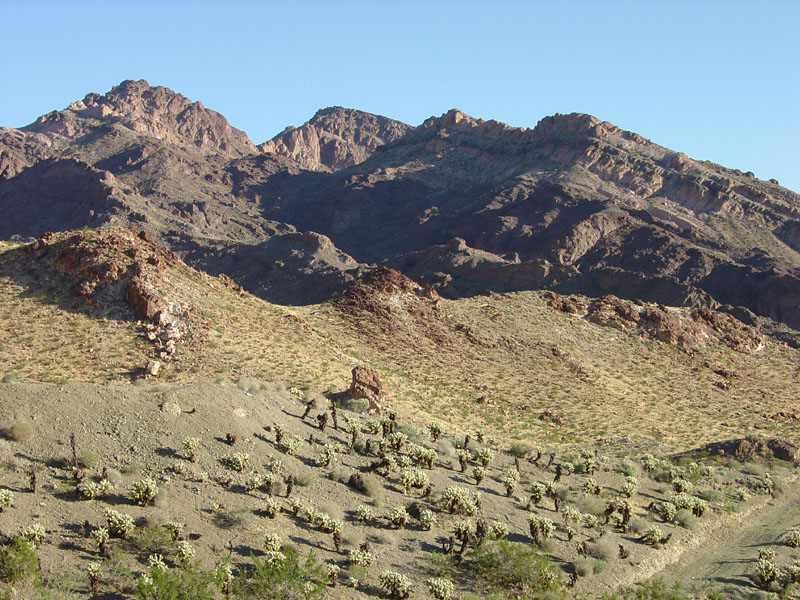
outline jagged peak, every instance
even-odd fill
[[[379,115],[341,106],[333,106],[318,110],[311,119],[299,127],[287,128],[279,134],[259,147],[260,151],[274,153],[291,158],[304,168],[314,170],[336,170],[353,166],[369,158],[377,147],[401,137],[413,129],[407,124]]]
[[[424,129],[463,128],[472,128],[484,124],[485,120],[473,118],[457,108],[452,108],[445,113],[438,117],[431,117],[424,121],[420,127]]]
[[[253,153],[257,150],[245,133],[231,126],[221,113],[205,108],[200,101],[194,102],[181,94],[162,86],[151,86],[145,79],[135,80],[128,79],[113,87],[106,94],[90,93],[81,100],[71,103],[64,111],[54,111],[40,117],[23,130],[69,137],[81,135],[93,127],[97,121],[115,121],[132,130],[154,136],[165,141],[198,149],[237,156]]]

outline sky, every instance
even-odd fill
[[[518,127],[533,127],[542,117],[556,113],[585,112],[693,157],[779,180],[782,185],[800,192],[800,3],[795,0],[591,1],[381,1],[209,2],[203,1],[61,2],[2,0],[3,32],[0,38],[0,125],[20,127],[91,92],[104,93],[124,79],[145,79],[152,85],[163,85],[218,111],[259,144],[290,125],[300,126],[322,107],[340,105],[388,116],[413,125],[455,107],[475,117],[502,121]]]

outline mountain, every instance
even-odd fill
[[[312,119],[299,128],[289,127],[272,139],[259,146],[260,151],[285,156],[292,159],[303,168],[311,170],[338,170],[354,166],[370,157],[378,147],[406,135],[413,127],[388,118],[342,107],[330,107],[317,112]]]
[[[45,231],[106,224],[143,229],[191,263],[213,273],[231,271],[246,289],[288,305],[308,303],[340,290],[371,265],[393,266],[446,297],[546,288],[563,293],[606,294],[667,304],[721,309],[775,334],[792,337],[785,327],[800,329],[800,196],[771,181],[761,181],[747,173],[692,159],[587,114],[545,116],[532,130],[474,118],[454,109],[414,127],[383,117],[340,107],[323,109],[299,129],[290,128],[258,147],[217,113],[170,90],[128,80],[104,95],[92,94],[64,110],[44,115],[25,128],[0,130],[0,237],[37,237]]]

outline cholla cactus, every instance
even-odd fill
[[[348,556],[348,560],[350,564],[355,564],[367,569],[373,565],[376,556],[367,550],[355,549],[350,549]]]
[[[196,552],[194,548],[191,543],[185,540],[181,540],[183,541],[178,542],[176,550],[176,555],[178,559],[181,564],[187,564],[195,558]]]
[[[635,477],[629,476],[626,480],[622,487],[622,492],[626,497],[631,498],[637,491],[639,486],[639,482]]]
[[[334,461],[336,456],[339,451],[339,448],[337,444],[326,443],[323,447],[319,456],[318,456],[316,461],[318,466],[327,467]]]
[[[168,568],[161,554],[156,553],[152,554],[148,557],[148,566],[151,571],[167,571]]]
[[[578,521],[581,517],[581,513],[573,507],[568,505],[564,505],[560,510],[562,517],[567,524]]]
[[[427,509],[423,509],[420,513],[419,520],[420,524],[423,530],[430,530],[436,523],[436,518],[434,514],[431,510]]]
[[[285,469],[282,461],[278,459],[274,459],[270,466],[270,472],[276,476],[281,476]]]
[[[299,513],[303,512],[307,510],[305,504],[300,500],[296,498],[292,498],[289,505],[291,510],[296,518],[299,514]]]
[[[272,567],[277,567],[283,564],[286,558],[285,554],[280,551],[265,551],[264,556],[264,561],[267,566]]]
[[[97,588],[100,580],[101,574],[101,563],[97,562],[91,562],[87,567],[87,574],[89,581],[90,589],[93,594],[97,592]]]
[[[273,429],[275,436],[275,441],[276,445],[280,446],[283,438],[285,434],[285,430],[284,427],[278,424],[274,424]]]
[[[265,502],[264,513],[270,518],[275,518],[280,511],[281,505],[279,501],[273,498],[268,498]]]
[[[577,531],[573,527],[569,526],[565,526],[563,529],[564,532],[567,536],[568,541],[570,541],[577,535]]]
[[[305,396],[304,392],[300,389],[294,386],[293,386],[288,389],[288,393],[296,398],[301,399]]]
[[[254,473],[249,476],[245,482],[245,488],[249,493],[259,488],[263,483],[263,477],[255,473]]]
[[[378,419],[370,419],[366,421],[364,426],[367,432],[372,435],[378,434],[381,430],[381,421]]]
[[[386,516],[387,519],[392,526],[399,529],[403,528],[408,519],[409,515],[404,507],[396,507],[389,512]]]
[[[735,498],[740,501],[746,501],[749,497],[749,492],[743,487],[738,487],[734,492]]]
[[[444,429],[440,423],[436,422],[432,422],[428,424],[428,429],[431,437],[434,442],[438,441],[438,440],[443,433]]]
[[[689,495],[685,493],[677,493],[672,496],[669,501],[678,509],[692,510],[695,504],[695,497]]]
[[[693,514],[698,517],[702,517],[706,511],[708,507],[707,503],[704,499],[695,497],[693,504],[691,509]]]
[[[788,546],[792,548],[800,548],[800,530],[796,529],[790,529],[787,533],[784,539],[784,543]]]
[[[449,486],[441,496],[441,500],[446,510],[451,513],[463,514],[467,516],[472,516],[478,513],[478,506],[476,501],[477,495],[472,495],[467,488],[456,486]]]
[[[13,502],[14,496],[13,492],[4,488],[3,490],[0,490],[0,513],[9,508],[10,508]]]
[[[768,588],[772,582],[776,581],[780,575],[780,569],[771,559],[763,558],[758,558],[756,566],[756,571],[759,579],[764,587]]]
[[[281,550],[282,545],[282,541],[279,535],[275,533],[268,533],[265,535],[264,546],[267,551],[272,551],[276,552]]]
[[[581,514],[581,519],[585,528],[589,529],[593,529],[597,527],[598,523],[598,518],[593,514],[589,513]]]
[[[397,451],[401,451],[408,440],[408,436],[401,432],[396,432],[389,434],[386,438],[390,446],[394,448]]]
[[[456,451],[456,456],[459,461],[462,473],[466,471],[467,466],[468,462],[472,459],[472,453],[468,450],[464,449],[460,449]]]
[[[671,522],[675,517],[677,511],[677,507],[671,502],[663,502],[657,506],[658,515],[666,522]]]
[[[663,536],[662,530],[656,525],[649,528],[644,534],[641,538],[641,541],[647,544],[654,545],[660,541]]]
[[[196,454],[197,448],[199,447],[200,439],[195,437],[184,437],[182,441],[182,448],[188,459],[192,462],[196,462],[197,459]]]
[[[547,491],[547,486],[539,482],[534,482],[531,486],[531,492],[529,504],[536,505],[540,504],[544,498]]]
[[[32,543],[37,547],[40,546],[46,535],[46,530],[41,524],[36,523],[26,529],[21,533],[21,537],[25,540]]]
[[[466,520],[455,521],[454,528],[455,537],[461,541],[466,541],[471,539],[475,534],[475,526],[470,520]]]
[[[646,454],[642,459],[643,469],[649,474],[654,473],[658,468],[660,463],[657,459],[650,454]]]
[[[351,453],[355,446],[355,444],[361,432],[361,425],[359,421],[345,416],[345,428],[346,432],[350,435],[350,440],[349,449]]]
[[[89,480],[85,480],[77,484],[77,491],[80,497],[85,500],[92,500],[99,495],[99,491],[98,484]]]
[[[332,586],[336,587],[338,583],[338,579],[340,571],[340,567],[334,564],[327,564],[326,569],[327,577],[329,582]]]
[[[598,484],[594,478],[588,478],[584,484],[584,493],[592,495],[599,495],[601,490],[600,486]]]
[[[529,526],[531,536],[536,544],[541,546],[541,543],[552,536],[554,529],[554,523],[548,518],[533,514],[529,515]]]
[[[302,437],[297,436],[293,436],[285,441],[283,448],[284,451],[287,455],[292,456],[296,455],[301,446],[304,441]]]
[[[154,500],[159,491],[157,484],[152,478],[145,478],[132,484],[130,488],[130,498],[140,506],[145,506]]]
[[[362,504],[357,506],[355,510],[355,516],[356,520],[361,521],[365,523],[369,522],[373,516],[373,508],[367,505]]]
[[[107,521],[108,529],[111,535],[123,538],[127,538],[135,529],[135,526],[132,517],[126,514],[120,513],[114,510],[108,509],[105,512],[105,516]]]
[[[509,531],[508,526],[504,523],[494,520],[490,525],[487,533],[487,537],[491,540],[500,540],[504,538],[508,535]]]
[[[435,449],[429,448],[415,444],[408,443],[409,448],[408,453],[416,462],[421,468],[432,469],[438,454]]]
[[[488,467],[488,466],[494,459],[494,451],[487,447],[477,448],[473,454],[473,459],[484,467]]]
[[[274,485],[278,477],[276,474],[270,471],[261,476],[260,481],[260,486],[265,492],[268,496],[272,496],[274,489]]]
[[[99,527],[91,532],[91,536],[95,541],[98,545],[98,549],[101,554],[104,554],[106,545],[110,537],[108,528],[104,527]]]
[[[380,584],[389,594],[392,599],[396,600],[400,600],[407,598],[413,587],[411,580],[406,575],[391,571],[384,571],[379,577]]]
[[[429,478],[425,472],[418,468],[406,468],[401,472],[400,483],[403,487],[406,494],[408,494],[412,487],[419,488],[425,488],[429,483]]]
[[[499,482],[506,488],[506,494],[509,498],[513,494],[519,481],[520,475],[518,471],[514,469],[509,469],[503,476]]]
[[[434,578],[430,578],[425,582],[431,595],[436,600],[451,600],[454,590],[454,585],[450,580],[438,577]]]
[[[693,488],[693,484],[689,481],[685,479],[681,478],[677,478],[672,481],[672,486],[675,491],[679,493],[689,493]]]
[[[173,541],[174,542],[178,541],[182,533],[184,527],[184,523],[173,521],[167,521],[162,526],[170,535]]]
[[[475,466],[472,471],[472,475],[475,480],[476,485],[480,484],[484,478],[486,474],[486,469],[481,466]]]
[[[250,454],[243,452],[235,452],[229,459],[228,463],[230,468],[238,472],[242,472],[246,470],[250,463]]]

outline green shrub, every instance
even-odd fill
[[[603,560],[592,558],[580,558],[574,561],[574,568],[577,575],[583,577],[601,572],[605,568],[606,564]]]
[[[697,526],[697,517],[692,514],[689,510],[683,509],[679,509],[676,513],[674,517],[674,522],[678,524],[687,529],[694,530]]]
[[[552,590],[557,590],[560,586],[560,569],[551,565],[549,560],[526,544],[502,540],[497,542],[489,541],[473,549],[470,554],[476,577],[490,586],[522,592],[527,595]]]
[[[88,469],[92,469],[96,467],[99,463],[99,455],[93,450],[86,449],[81,451],[77,454],[77,460],[80,467]]]
[[[148,574],[138,578],[136,592],[137,596],[143,600],[181,600],[185,599],[212,600],[215,595],[214,582],[215,578],[213,572],[206,572],[191,564],[187,564],[183,569],[165,569],[157,560],[152,562]]]
[[[19,535],[13,538],[10,544],[0,546],[0,581],[10,584],[14,584],[25,580],[33,576],[38,570],[38,561],[35,544],[23,538],[23,536]]]
[[[284,559],[279,561],[271,561],[267,559],[254,558],[252,564],[238,577],[233,582],[233,594],[237,599],[268,600],[282,600],[286,599],[309,600],[321,598],[327,577],[324,567],[317,562],[312,551],[302,562],[297,553],[290,547],[285,547],[282,552]]]
[[[3,436],[7,439],[17,442],[23,442],[32,438],[34,433],[34,429],[32,425],[25,421],[19,421],[14,423],[9,427],[3,430]]]

